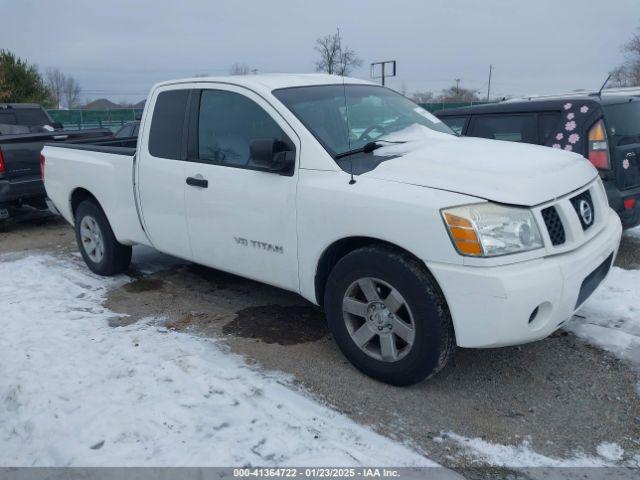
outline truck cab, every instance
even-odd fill
[[[455,346],[477,348],[511,345],[542,339],[557,329],[582,305],[605,277],[616,254],[621,233],[620,220],[609,207],[596,169],[579,155],[562,150],[456,136],[443,122],[396,92],[362,80],[325,75],[255,75],[176,80],[155,85],[147,100],[137,141],[128,145],[52,144],[43,149],[45,188],[56,209],[74,226],[80,251],[89,268],[101,276],[126,272],[134,244],[149,245],[165,253],[292,291],[324,309],[333,337],[345,356],[365,374],[395,385],[410,385],[438,372],[453,354]]]

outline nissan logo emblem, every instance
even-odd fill
[[[585,225],[590,225],[593,220],[593,213],[591,205],[585,200],[580,200],[579,205],[579,211],[583,221]]]

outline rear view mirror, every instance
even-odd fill
[[[64,127],[62,123],[58,122],[54,122],[50,124],[54,129],[58,130],[62,130]]]
[[[255,139],[250,142],[250,149],[251,161],[254,166],[270,171],[282,174],[292,174],[295,161],[295,153],[289,145],[279,140],[270,138],[272,139]]]

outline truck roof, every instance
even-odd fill
[[[0,102],[0,109],[26,109],[37,108],[41,108],[43,107],[39,104],[33,103],[4,103]]]
[[[224,83],[247,87],[253,89],[266,90],[270,91],[282,88],[319,85],[340,84],[344,83],[349,84],[374,84],[371,82],[350,77],[344,77],[336,75],[322,74],[267,74],[197,77],[173,80],[157,83],[153,88],[184,83],[201,83],[205,82]]]

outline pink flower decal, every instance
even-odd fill
[[[567,114],[567,119],[569,120],[573,120],[575,118],[575,114],[571,112]]]
[[[560,149],[561,147],[561,145],[557,143],[556,143],[552,145],[552,148]]]
[[[564,110],[569,110],[572,106],[572,104],[570,103],[566,103],[564,106]]]
[[[570,131],[571,131],[575,130],[576,126],[576,122],[572,120],[565,124],[565,130]]]
[[[582,107],[581,105],[580,112],[583,114],[587,113],[589,111],[589,107],[585,105],[583,105]]]
[[[564,148],[564,150],[568,151],[572,151],[573,149],[572,145],[566,145]]]
[[[576,133],[574,133],[569,136],[568,140],[570,144],[574,144],[578,142],[580,140],[580,136]]]
[[[563,139],[564,138],[564,134],[562,133],[558,133],[555,137],[555,139],[559,141]]]

